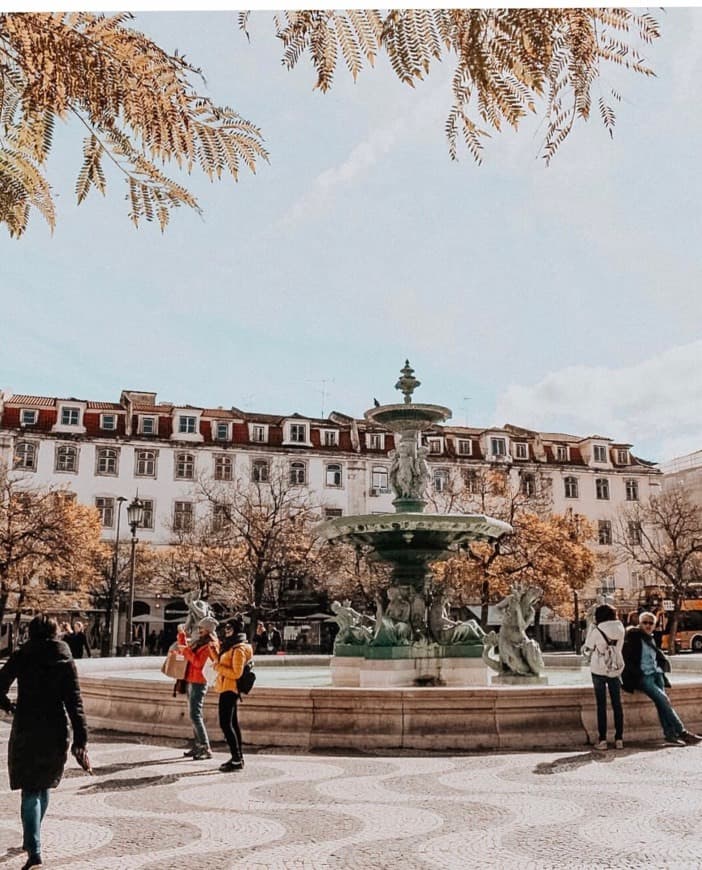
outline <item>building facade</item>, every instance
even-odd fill
[[[115,539],[120,499],[131,500],[136,493],[146,506],[140,541],[165,546],[212,507],[199,495],[198,480],[207,479],[223,484],[238,481],[266,482],[275,474],[284,474],[290,483],[308,491],[326,517],[393,511],[389,480],[393,434],[367,422],[334,411],[328,418],[310,418],[294,413],[288,416],[245,412],[235,408],[209,408],[158,402],[156,393],[124,390],[116,403],[0,393],[0,461],[34,486],[61,485],[73,492],[81,503],[94,506],[100,513],[105,539]],[[594,523],[599,533],[595,548],[601,555],[612,551],[617,514],[628,503],[647,499],[660,484],[660,470],[633,455],[630,444],[616,443],[605,437],[540,432],[509,425],[491,428],[439,426],[423,435],[430,472],[430,501],[441,510],[441,499],[456,483],[470,488],[474,476],[501,467],[527,495],[546,485],[552,511],[582,515]],[[599,585],[625,599],[634,598],[639,582],[635,566],[620,561]]]

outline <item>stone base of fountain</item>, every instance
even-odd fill
[[[480,656],[480,648],[473,646],[461,647],[468,652],[461,655],[454,646],[448,656],[440,652],[443,648],[437,645],[435,647],[415,649],[411,647],[380,647],[364,650],[364,655],[359,655],[357,646],[355,656],[335,654],[330,662],[332,684],[336,687],[373,688],[395,687],[402,688],[429,686],[449,687],[468,686],[488,686],[488,671]]]
[[[548,685],[548,676],[508,674],[493,674],[490,685],[497,686],[501,685],[506,686],[539,685]]]

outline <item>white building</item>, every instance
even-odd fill
[[[389,486],[390,452],[395,448],[393,435],[365,421],[334,412],[326,419],[251,413],[234,408],[205,408],[157,401],[156,393],[124,390],[118,403],[0,393],[0,461],[38,485],[63,485],[76,494],[79,501],[99,509],[106,539],[114,539],[120,497],[130,500],[137,493],[146,506],[145,526],[139,532],[140,540],[158,545],[172,541],[174,529],[185,528],[202,512],[210,509],[198,495],[196,481],[200,475],[220,481],[265,480],[280,466],[292,482],[309,490],[328,516],[393,511]],[[469,482],[471,473],[502,466],[525,491],[548,482],[553,512],[573,511],[590,519],[598,528],[597,552],[610,553],[617,513],[625,504],[646,499],[659,486],[660,472],[652,464],[633,456],[630,444],[616,443],[606,437],[539,432],[508,425],[483,429],[452,426],[437,427],[425,435],[432,478],[430,488],[439,495],[455,477]],[[635,566],[620,562],[602,585],[629,600],[639,586]]]

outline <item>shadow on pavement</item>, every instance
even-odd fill
[[[549,775],[573,770],[591,763],[611,763],[618,759],[625,758],[635,754],[656,752],[669,747],[664,744],[628,746],[624,749],[600,751],[592,749],[588,751],[583,751],[576,754],[562,757],[549,762],[538,763],[532,773],[539,775]]]

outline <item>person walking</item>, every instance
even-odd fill
[[[84,629],[82,621],[76,620],[73,625],[73,630],[66,633],[63,638],[69,647],[74,659],[82,659],[85,651],[87,657],[91,657],[91,652]]]
[[[57,638],[59,624],[53,619],[41,614],[34,617],[29,624],[29,640],[11,656],[0,672],[0,707],[14,716],[8,746],[8,765],[11,790],[21,789],[21,817],[23,829],[23,846],[28,856],[22,870],[42,866],[40,828],[49,803],[49,790],[59,786],[67,759],[69,744],[68,720],[73,734],[72,751],[82,766],[87,766],[87,728],[76,669],[69,649],[65,643]],[[16,705],[6,695],[15,679],[18,684]]]
[[[639,615],[638,626],[627,629],[623,647],[624,669],[622,676],[623,687],[626,692],[632,693],[637,690],[647,695],[655,704],[665,740],[668,744],[679,746],[700,743],[702,737],[687,730],[672,705],[665,691],[665,687],[670,687],[670,683],[666,675],[671,669],[668,659],[658,648],[653,636],[656,623],[656,615],[646,610]]]
[[[188,662],[188,666],[185,678],[189,707],[189,714],[194,734],[194,745],[183,754],[196,760],[213,758],[203,716],[204,702],[208,686],[203,673],[203,668],[207,660],[216,658],[220,647],[215,633],[219,622],[212,617],[205,617],[198,622],[198,636],[188,642],[184,630],[178,633],[178,647]]]
[[[224,623],[223,630],[224,635],[219,655],[215,663],[217,674],[214,689],[219,694],[218,707],[220,727],[230,750],[230,759],[218,768],[223,772],[231,772],[244,768],[241,733],[238,721],[238,702],[239,698],[237,682],[241,676],[247,663],[253,658],[253,648],[247,641],[241,619],[233,618]]]
[[[598,741],[593,748],[597,750],[607,750],[607,691],[609,693],[614,721],[615,735],[615,749],[623,749],[623,714],[620,676],[624,669],[622,651],[625,635],[625,630],[613,607],[604,603],[595,609],[594,618],[587,635],[583,649],[583,653],[590,656],[590,667],[597,708]]]

